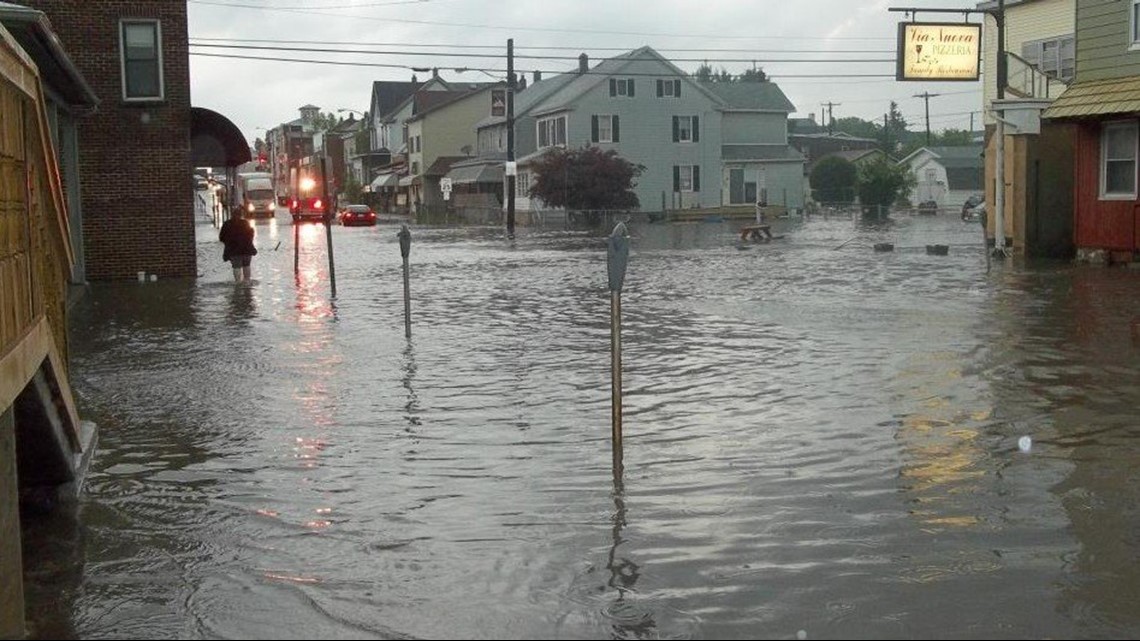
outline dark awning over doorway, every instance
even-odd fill
[[[252,160],[248,144],[238,128],[227,117],[208,109],[191,107],[191,143],[192,167],[235,167]]]

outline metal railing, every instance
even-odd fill
[[[1043,72],[1023,58],[1011,52],[1006,52],[1007,60],[1007,90],[1023,98],[1037,98],[1052,99],[1058,97],[1068,85],[1062,81]]]

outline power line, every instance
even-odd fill
[[[248,60],[268,62],[288,62],[343,66],[393,68],[406,69],[415,71],[423,68],[418,65],[311,59],[301,58],[264,57],[233,54],[219,54],[195,52],[191,51],[188,55],[201,57]],[[770,78],[813,78],[820,79],[843,78],[894,78],[896,74],[783,74],[767,73]],[[623,72],[622,77],[676,78],[677,74],[657,73]],[[455,72],[474,71],[505,74],[505,69],[470,67],[454,68]],[[577,73],[573,70],[538,69],[540,73],[547,74]],[[591,70],[581,73],[588,75],[611,76],[612,72]]]
[[[307,47],[257,45],[207,44],[190,43],[191,47],[249,50],[306,52],[315,53],[334,53],[380,55],[433,56],[442,57],[477,58],[503,58],[498,54],[452,52],[425,52],[357,49],[339,49]],[[834,58],[832,59],[764,59],[763,63],[825,63],[829,64],[846,63],[896,63],[895,59],[868,59]],[[719,62],[754,63],[758,61],[751,58],[730,58],[720,59],[698,58],[671,58],[670,62]],[[577,61],[579,56],[527,55],[515,55],[515,59],[552,60]]]
[[[191,3],[203,5],[305,14],[390,23],[516,31],[526,31],[564,33],[580,33],[606,35],[620,35],[686,38],[751,40],[786,40],[787,36],[740,36],[720,34],[667,33],[540,27],[528,27],[464,23],[458,23],[370,16],[331,14],[311,10],[279,8],[213,0],[187,0]],[[885,41],[894,42],[896,38],[848,36],[844,37],[798,36],[797,40],[852,41]]]
[[[693,53],[705,52],[722,53],[780,54],[788,53],[807,54],[815,53],[895,55],[895,50],[854,49],[850,50],[820,49],[775,49],[733,48],[712,48],[654,47],[654,51]],[[484,49],[502,50],[502,44],[487,45],[448,43],[357,42],[357,44],[365,46],[445,48]],[[327,44],[328,40],[302,40],[290,38],[249,38],[207,37],[191,36],[190,41],[256,43]],[[544,51],[613,51],[626,52],[635,50],[642,45],[626,47],[572,46],[537,46],[515,47],[516,51],[522,50],[527,51],[537,50]]]

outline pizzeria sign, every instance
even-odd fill
[[[897,70],[896,79],[900,81],[975,81],[979,79],[981,46],[981,25],[972,23],[929,23],[904,22],[898,24]]]

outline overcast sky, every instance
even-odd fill
[[[970,113],[981,110],[981,82],[905,83],[893,80],[894,62],[850,63],[853,58],[893,60],[897,25],[904,14],[887,12],[889,7],[974,8],[977,2],[956,0],[423,0],[188,0],[193,105],[218,111],[231,119],[251,142],[267,129],[299,116],[298,107],[310,103],[329,111],[344,109],[367,110],[373,80],[411,80],[412,67],[438,67],[446,80],[489,81],[505,77],[506,39],[514,38],[517,70],[528,75],[536,68],[547,74],[575,68],[577,54],[587,52],[593,65],[602,58],[648,44],[690,73],[704,60],[737,73],[756,64],[770,74],[797,108],[796,117],[814,113],[820,122],[821,103],[832,102],[835,118],[854,116],[881,121],[891,99],[898,102],[913,131],[923,129],[924,100],[913,95],[926,92],[942,94],[930,100],[931,129],[969,128]],[[354,66],[209,57],[197,54],[355,62],[389,66]],[[313,52],[205,47],[220,44],[237,44],[248,47],[304,47]],[[919,20],[958,21],[961,15],[920,13]],[[342,54],[327,49],[364,48],[380,54]],[[490,70],[455,73],[460,66]],[[534,59],[527,55],[575,59]],[[890,77],[856,77],[864,73]],[[465,56],[423,55],[430,52]]]

